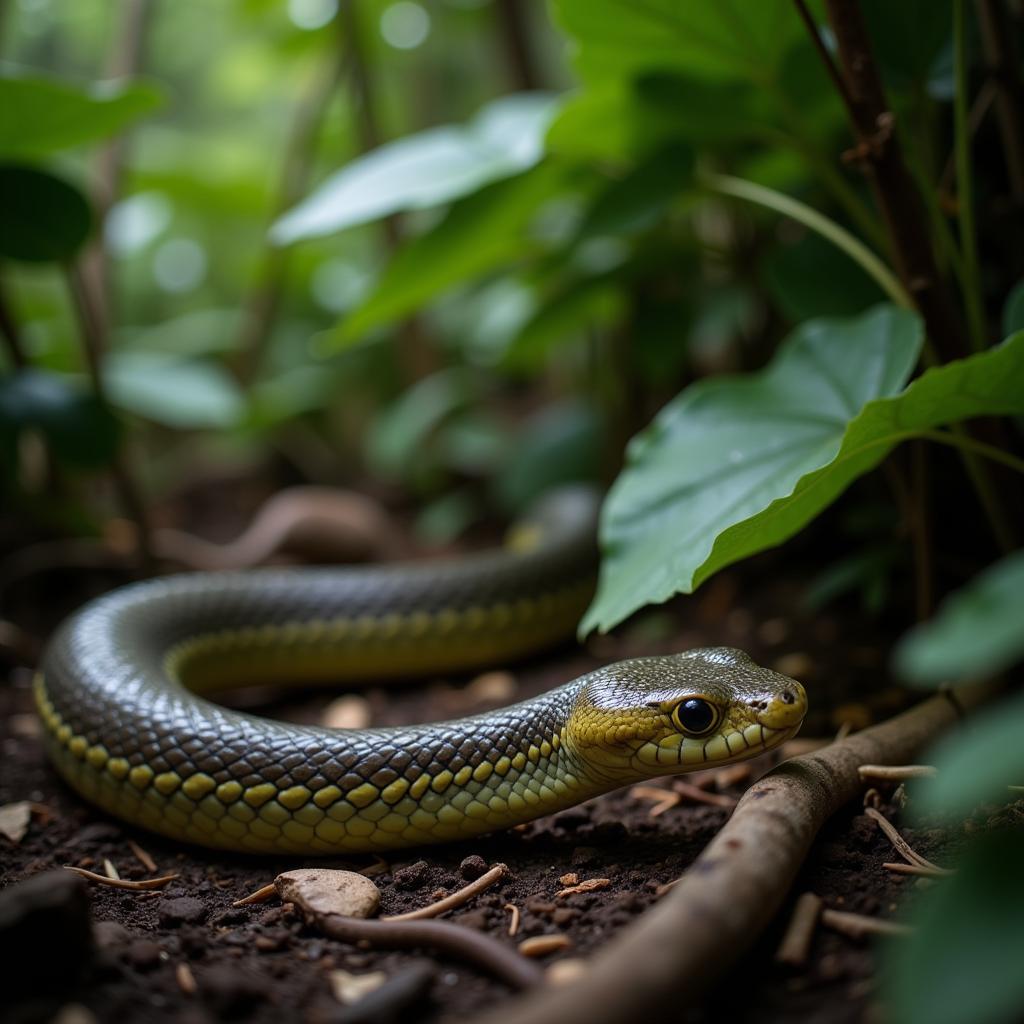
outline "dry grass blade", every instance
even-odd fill
[[[867,807],[863,813],[877,822],[879,826],[897,850],[909,863],[932,869],[941,873],[946,871],[913,850],[891,822],[879,811],[872,807]]]
[[[277,889],[274,882],[264,886],[252,893],[232,903],[231,907],[238,907],[268,902],[277,896]]]
[[[654,802],[649,811],[650,818],[658,817],[666,811],[678,805],[681,801],[681,797],[678,793],[659,787],[639,785],[631,788],[631,795],[641,799],[649,800]]]
[[[449,910],[462,905],[475,896],[491,887],[508,874],[508,868],[504,863],[498,863],[478,878],[461,889],[427,906],[405,913],[383,917],[381,920],[394,922],[415,920],[435,917]]]
[[[104,872],[109,879],[116,880],[120,880],[120,875],[116,867],[110,859],[106,858],[103,860]]]
[[[172,874],[155,878],[139,880],[128,880],[117,878],[113,878],[75,866],[65,865],[65,869],[80,875],[90,881],[116,888],[139,891],[153,890],[161,888],[170,882],[178,878],[179,874]]]
[[[508,928],[508,935],[513,938],[518,933],[520,922],[520,913],[519,909],[515,904],[504,904],[504,909],[510,913],[510,918]]]
[[[866,765],[858,766],[858,773],[862,779],[874,779],[902,781],[915,778],[932,777],[937,774],[937,769],[930,765],[901,765],[897,766],[881,765]]]
[[[143,866],[149,872],[154,873],[158,870],[155,862],[148,852],[132,840],[128,840],[128,845],[134,856]]]
[[[821,913],[821,923],[852,938],[858,939],[871,935],[894,935],[902,936],[910,934],[913,929],[902,923],[846,912],[838,911],[826,908]]]

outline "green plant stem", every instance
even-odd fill
[[[1016,472],[1024,475],[1024,459],[1019,458],[997,447],[978,440],[954,427],[950,431],[934,430],[915,432],[912,436],[953,447],[965,452],[969,452],[1003,465]]]
[[[796,220],[834,244],[862,268],[896,304],[909,309],[915,308],[913,301],[896,276],[872,250],[839,224],[805,204],[779,192],[747,180],[721,174],[710,174],[703,177],[703,183],[711,190],[768,208]]]
[[[971,163],[971,134],[968,122],[968,95],[967,17],[965,0],[954,0],[953,35],[955,86],[954,102],[955,154],[957,181],[957,206],[960,231],[960,247],[963,255],[964,273],[964,298],[968,321],[971,345],[976,352],[986,348],[986,341],[973,206]]]

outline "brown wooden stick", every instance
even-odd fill
[[[917,864],[911,864],[900,862],[883,862],[883,868],[898,874],[912,875],[929,878],[942,878],[953,873],[947,869],[940,869]]]
[[[74,866],[65,865],[65,869],[76,873],[92,882],[117,888],[140,891],[159,889],[179,877],[177,873],[155,878],[140,880],[128,880],[111,877]]]
[[[962,708],[979,703],[989,691],[976,688],[957,692],[957,702],[942,694],[884,723],[859,732],[836,744],[783,764],[749,787],[729,821],[673,889],[635,924],[626,929],[596,955],[584,981],[542,991],[511,1003],[486,1019],[487,1024],[535,1024],[552,1020],[562,1024],[628,1024],[639,1019],[653,1019],[659,1011],[695,1002],[750,947],[777,912],[820,827],[835,811],[859,797],[862,785],[856,768],[865,763],[907,763],[920,748],[956,721]]]
[[[476,895],[486,890],[508,875],[509,871],[505,864],[498,863],[478,878],[461,889],[427,906],[396,915],[390,915],[380,919],[386,921],[406,921],[436,917],[451,909],[463,905]]]
[[[854,939],[860,939],[872,934],[891,935],[906,935],[911,933],[911,928],[903,923],[852,913],[826,909],[821,912],[821,923]]]
[[[943,869],[915,851],[902,836],[891,822],[879,811],[871,806],[864,809],[864,814],[876,821],[879,826],[898,852],[911,864],[932,869],[937,872],[946,873]]]
[[[806,962],[813,937],[822,908],[822,900],[814,892],[804,892],[797,900],[787,929],[775,955],[776,961],[792,966],[800,966]]]
[[[930,765],[903,765],[897,766],[875,765],[862,765],[857,769],[861,779],[904,780],[925,777],[934,777],[937,773],[937,769]]]

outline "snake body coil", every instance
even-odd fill
[[[794,734],[807,707],[801,685],[757,666],[742,652],[721,648],[619,662],[524,703],[458,721],[401,728],[341,730],[285,724],[226,709],[199,695],[205,689],[264,682],[383,678],[462,669],[536,650],[570,633],[591,594],[595,561],[594,500],[580,492],[562,492],[519,529],[511,549],[453,562],[366,569],[302,569],[183,575],[130,586],[93,602],[63,625],[49,647],[35,690],[52,757],[59,771],[81,794],[115,815],[166,835],[220,848],[314,854],[379,850],[459,839],[521,823],[639,779],[708,767],[753,756]]]

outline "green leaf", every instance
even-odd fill
[[[585,80],[592,81],[618,75],[627,77],[644,70],[680,70],[708,77],[753,79],[762,83],[773,78],[790,44],[802,37],[803,28],[788,0],[758,0],[757,4],[739,0],[643,0],[556,0],[555,10],[558,23],[577,41],[576,66]]]
[[[59,177],[32,167],[8,164],[0,166],[0,256],[27,262],[66,262],[71,260],[86,240],[91,229],[92,217],[88,202],[79,190]]]
[[[271,230],[272,241],[280,245],[328,234],[404,210],[422,209],[444,204],[472,192],[489,183],[529,169],[539,161],[543,153],[543,139],[555,111],[556,99],[546,93],[523,93],[502,98],[484,107],[467,126],[442,126],[386,144],[353,161],[329,178],[312,194],[278,220]]]
[[[241,420],[244,410],[244,400],[236,384],[223,369],[212,363],[189,360],[165,353],[146,351],[114,351],[104,361],[104,381],[112,403],[143,418],[176,429],[221,429],[234,426]]]
[[[34,369],[26,369],[0,379],[0,427],[9,437],[25,429],[37,429],[45,435],[55,455],[64,462],[81,467],[94,467],[106,464],[114,456],[120,437],[119,425],[109,409],[71,378],[51,372]]]
[[[422,452],[423,443],[451,416],[468,405],[480,393],[477,375],[463,368],[453,367],[433,374],[418,381],[378,416],[367,442],[367,458],[378,473],[391,477],[400,476],[408,472]]]
[[[630,444],[626,467],[611,490],[602,514],[602,539],[605,551],[598,593],[580,629],[609,628],[646,603],[663,601],[677,592],[690,592],[721,567],[785,541],[836,499],[851,482],[877,465],[895,445],[940,425],[982,415],[1024,413],[1024,331],[1013,336],[997,348],[930,370],[897,395],[916,361],[922,341],[921,320],[906,310],[884,304],[853,320],[810,320],[789,337],[765,371],[738,378],[718,378],[693,384],[661,412],[651,427]]]
[[[886,1018],[905,1024],[1010,1024],[1019,1020],[1024,998],[1024,923],[1020,914],[1024,901],[1024,831],[1017,829],[980,835],[971,843],[953,875],[918,896],[910,920],[915,933],[887,944],[882,980],[888,1004]]]
[[[1006,301],[1003,312],[1003,335],[1008,336],[1024,329],[1024,279],[1012,289]]]
[[[932,686],[978,678],[990,678],[1024,657],[1024,630],[1021,613],[1024,608],[1024,550],[1007,556],[946,599],[933,619],[916,627],[903,637],[895,653],[895,668],[902,677],[917,685]]]
[[[957,819],[970,814],[980,803],[1005,800],[1011,796],[1007,785],[1024,785],[1024,744],[1020,741],[1024,732],[1024,694],[1019,693],[994,705],[972,713],[957,731],[945,737],[927,752],[927,761],[939,768],[936,777],[914,784],[914,808],[922,816],[941,814]]]
[[[46,78],[25,77],[21,78],[0,78],[0,156],[25,158],[44,156],[63,149],[97,141],[118,133],[134,121],[158,108],[162,102],[162,95],[154,86],[147,84],[101,83],[84,90]]]
[[[368,333],[418,309],[443,290],[461,282],[478,277],[521,255],[527,255],[535,248],[525,231],[541,203],[552,196],[563,182],[562,170],[543,165],[504,182],[497,182],[454,204],[440,224],[404,246],[391,261],[379,282],[366,299],[333,330],[318,340],[323,352],[339,350],[364,338]]]

